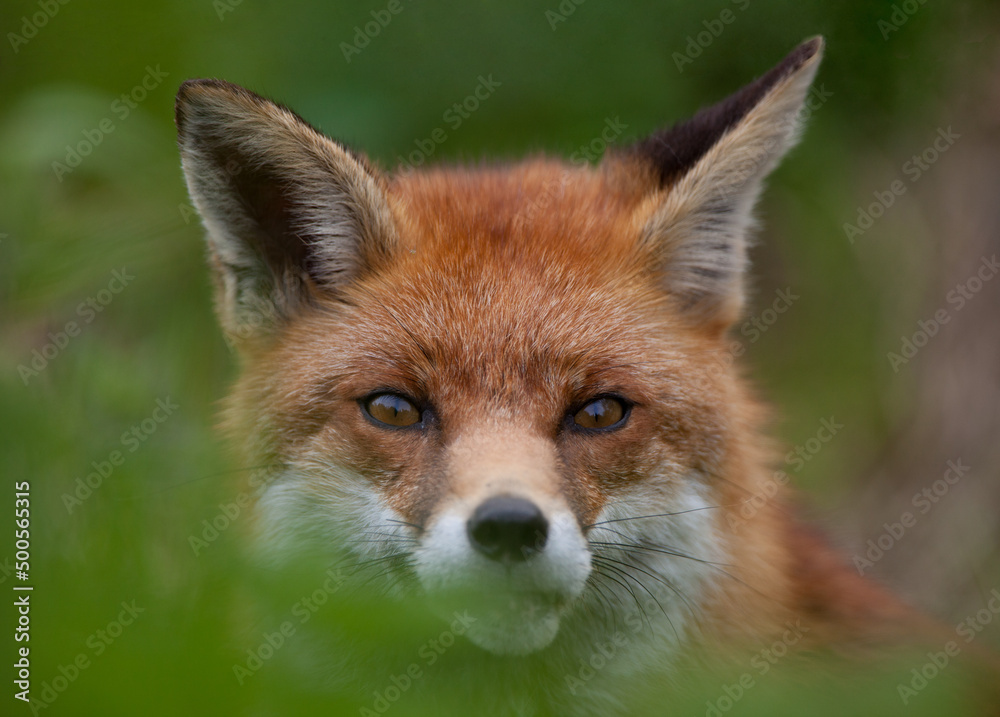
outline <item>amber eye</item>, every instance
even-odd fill
[[[377,422],[393,427],[409,427],[421,422],[421,414],[418,408],[409,400],[399,395],[390,393],[382,393],[363,399],[361,403],[363,408],[368,415]]]
[[[574,422],[577,426],[587,429],[600,429],[611,428],[624,421],[627,411],[625,404],[619,399],[612,397],[603,397],[594,400],[582,407],[574,416]]]

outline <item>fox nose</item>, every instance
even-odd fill
[[[526,499],[509,496],[497,496],[486,500],[477,507],[467,524],[467,532],[471,543],[478,552],[491,559],[501,561],[524,561],[542,550],[547,542],[548,522],[538,507]]]

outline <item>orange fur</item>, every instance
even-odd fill
[[[726,358],[724,337],[686,320],[651,281],[650,258],[638,246],[640,193],[608,188],[608,174],[541,160],[501,169],[443,169],[395,178],[388,191],[404,248],[393,262],[297,320],[267,349],[251,357],[230,404],[230,433],[258,437],[254,425],[268,425],[268,451],[254,459],[332,453],[378,485],[391,505],[409,522],[424,524],[443,492],[460,489],[443,474],[456,438],[477,430],[497,435],[498,451],[517,451],[520,441],[536,438],[559,441],[565,407],[589,395],[617,392],[638,401],[628,430],[593,439],[569,438],[558,446],[563,484],[582,525],[589,524],[620,486],[643,479],[657,463],[697,466],[714,476],[720,530],[749,496],[762,492],[771,475],[765,412],[750,396]],[[712,631],[761,640],[798,614],[840,641],[885,629],[887,619],[909,616],[896,600],[842,567],[832,550],[803,530],[779,494],[732,533],[729,581],[705,618]],[[433,396],[441,432],[433,439],[414,433],[386,433],[362,419],[355,400],[384,387],[419,398]],[[532,199],[555,182],[563,189],[543,212],[530,213]]]
[[[688,600],[658,570],[690,592],[691,622],[674,631],[675,647],[758,645],[776,639],[793,619],[809,626],[802,647],[864,645],[927,629],[924,621],[892,596],[854,574],[825,542],[796,519],[787,490],[773,485],[766,415],[727,353],[726,330],[740,312],[750,210],[765,176],[798,136],[798,110],[816,68],[823,43],[812,39],[754,83],[695,118],[588,168],[539,157],[507,166],[446,167],[386,176],[273,103],[218,81],[188,83],[178,97],[178,121],[188,183],[208,226],[222,323],[239,347],[245,368],[227,404],[226,427],[247,464],[275,466],[276,493],[264,499],[253,531],[271,539],[294,532],[306,514],[339,549],[364,555],[379,549],[350,541],[369,528],[412,541],[413,570],[399,580],[435,595],[456,584],[530,603],[530,616],[503,608],[484,608],[477,644],[504,656],[544,650],[573,665],[588,636],[556,634],[560,620],[585,631],[602,603],[592,593],[603,564],[617,584],[651,575],[676,593],[658,591],[679,619]],[[476,510],[498,496],[528,501],[552,527],[547,544],[499,565],[472,538]],[[421,424],[401,429],[377,422],[362,409],[365,398],[382,393],[403,397],[419,411]],[[589,401],[609,396],[621,401],[625,417],[606,431],[580,431],[572,416]],[[219,168],[224,159],[243,167],[236,178]],[[645,653],[668,660],[654,644]]]

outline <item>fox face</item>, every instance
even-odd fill
[[[241,355],[244,370],[227,404],[225,424],[247,465],[271,465],[255,509],[252,538],[258,554],[278,565],[307,550],[384,565],[371,587],[405,599],[420,597],[444,615],[468,611],[468,640],[495,656],[560,655],[571,661],[627,619],[646,625],[634,642],[643,662],[663,664],[694,640],[731,634],[770,634],[795,612],[795,560],[777,496],[748,519],[732,520],[741,503],[769,480],[767,443],[758,432],[763,417],[729,360],[725,331],[742,313],[751,212],[765,177],[798,138],[800,109],[817,68],[823,43],[816,38],[800,46],[770,72],[695,118],[610,154],[595,168],[539,158],[508,166],[454,167],[384,174],[356,152],[320,134],[292,112],[236,86],[213,80],[188,81],[178,94],[177,117],[183,166],[192,198],[205,222],[222,327]]]
[[[573,218],[568,207],[592,207],[614,191],[607,178],[583,168],[566,179],[563,210],[552,209],[541,230],[557,242],[548,250],[537,244],[541,221],[519,221],[527,189],[561,170],[556,166],[530,165],[523,170],[460,175],[458,188],[451,173],[416,175],[390,185],[387,195],[410,211],[401,256],[383,270],[353,281],[332,305],[300,316],[261,362],[268,375],[248,374],[250,403],[234,411],[272,425],[273,454],[261,458],[291,465],[265,494],[260,507],[265,544],[281,545],[290,529],[347,530],[328,539],[340,545],[371,538],[373,531],[399,538],[354,546],[369,559],[400,549],[400,541],[417,538],[406,554],[421,588],[450,612],[449,593],[460,602],[498,600],[477,615],[468,637],[489,651],[518,654],[544,648],[556,635],[562,615],[579,601],[595,571],[605,567],[612,575],[622,552],[638,552],[666,581],[697,593],[707,574],[699,562],[656,555],[657,545],[710,562],[720,557],[711,526],[705,471],[719,471],[726,378],[712,375],[711,343],[679,320],[667,321],[673,307],[644,267],[651,260],[628,213],[641,210],[641,196],[618,200],[601,220]],[[502,221],[473,202],[485,185],[505,208]],[[641,516],[672,511],[675,518],[641,520]],[[657,600],[665,606],[676,602],[656,589]],[[448,212],[450,227],[441,227],[438,211]]]

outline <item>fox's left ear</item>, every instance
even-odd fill
[[[655,254],[668,292],[677,298],[687,315],[710,330],[723,330],[738,319],[744,303],[744,274],[753,207],[766,176],[799,138],[803,104],[822,55],[823,40],[818,36],[800,45],[772,70],[718,104],[698,112],[692,119],[657,133],[614,156],[613,160],[634,168],[637,161],[648,191],[653,194],[652,211],[644,225],[642,240]],[[650,201],[643,204],[649,212]]]
[[[216,283],[216,304],[224,331],[235,342],[272,336],[274,331],[319,296],[336,296],[345,286],[393,255],[397,240],[395,223],[384,192],[385,180],[361,155],[318,132],[288,109],[233,84],[215,80],[189,80],[182,85],[177,95],[176,120],[183,167],[191,197],[208,230],[209,255]]]

